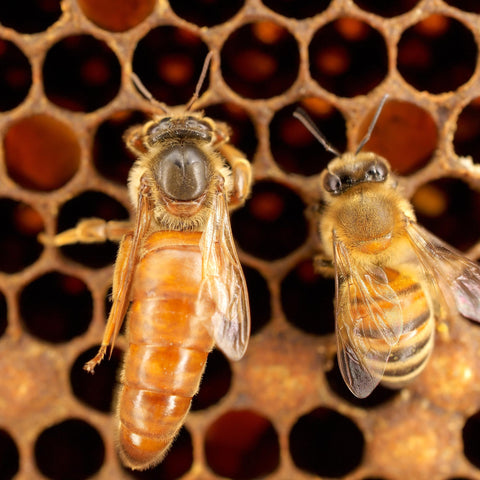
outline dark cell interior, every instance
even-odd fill
[[[279,95],[289,88],[297,77],[299,58],[298,46],[296,41],[289,31],[272,22],[264,21],[245,25],[232,33],[223,46],[221,59],[223,76],[227,84],[237,93],[248,98],[268,98]]]
[[[118,59],[115,54],[106,43],[86,34],[68,36],[59,41],[49,49],[43,65],[43,76],[45,92],[50,101],[64,109],[83,112],[91,112],[109,103],[117,95],[120,85],[120,78],[121,70]]]
[[[328,91],[341,97],[351,97],[364,94],[372,90],[383,80],[387,73],[387,51],[385,41],[381,34],[368,24],[352,17],[345,17],[322,26],[314,35],[309,45],[310,71],[313,78],[322,87]]]

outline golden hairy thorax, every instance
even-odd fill
[[[395,238],[402,235],[405,217],[411,217],[411,209],[402,197],[390,186],[383,184],[361,184],[350,189],[337,197],[332,197],[330,202],[325,209],[320,225],[324,248],[328,253],[331,249],[333,232],[347,247],[359,249],[363,253],[377,254],[391,245]]]

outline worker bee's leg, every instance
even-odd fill
[[[47,236],[44,234],[39,234],[39,240],[46,245],[62,246],[77,243],[100,243],[108,240],[118,242],[121,240],[126,233],[132,230],[132,226],[131,222],[127,220],[123,221],[107,221],[100,218],[91,218],[82,220],[73,228],[60,233],[52,237]]]
[[[233,185],[233,191],[229,203],[229,207],[234,209],[240,206],[244,203],[250,192],[251,188],[252,178],[251,165],[245,157],[243,153],[238,150],[230,144],[224,144],[219,147],[219,150],[225,158],[226,158],[232,169]]]

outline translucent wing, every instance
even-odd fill
[[[211,213],[200,243],[202,254],[202,282],[197,304],[197,311],[200,315],[204,307],[212,298],[216,306],[211,321],[212,334],[218,347],[232,360],[237,360],[243,356],[247,347],[250,333],[250,316],[247,287],[241,266],[233,240],[226,198],[224,192],[218,192],[215,196],[211,209]]]
[[[336,274],[336,301],[335,305],[337,350],[339,364],[342,375],[347,385],[354,395],[362,399],[369,395],[381,380],[393,346],[397,343],[402,333],[403,319],[400,302],[395,292],[390,286],[386,272],[380,267],[373,264],[360,267],[352,262],[348,248],[334,236],[334,258]]]
[[[407,230],[412,244],[419,258],[428,272],[434,275],[438,287],[445,297],[453,296],[458,311],[467,318],[480,322],[480,267],[477,263],[470,260],[416,223],[408,221]]]

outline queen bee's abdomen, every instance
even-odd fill
[[[200,232],[157,232],[145,240],[143,256],[136,268],[131,306],[128,321],[128,344],[117,402],[119,451],[124,463],[132,468],[139,469],[147,468],[161,461],[168,447],[181,427],[190,407],[192,396],[197,392],[208,354],[213,346],[213,340],[204,325],[204,321],[196,316],[196,304],[202,276],[202,260],[199,246]]]

